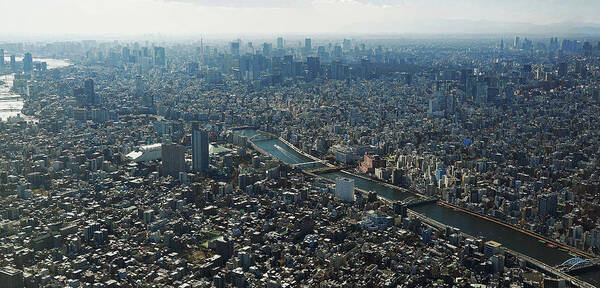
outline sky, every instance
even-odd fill
[[[458,33],[462,31],[476,33],[487,32],[506,32],[511,29],[534,30],[543,25],[566,23],[570,25],[585,25],[600,24],[600,18],[597,14],[600,9],[600,0],[380,0],[0,0],[0,10],[2,14],[2,34],[43,35],[81,34],[86,35],[130,35],[153,34],[184,35],[237,34],[253,33],[257,34],[358,33]]]

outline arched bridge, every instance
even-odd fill
[[[595,259],[589,260],[578,257],[574,257],[569,259],[565,261],[562,264],[555,266],[562,271],[567,273],[576,272],[577,270],[581,270],[593,267],[598,265],[598,259]]]

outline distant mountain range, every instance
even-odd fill
[[[357,23],[343,27],[339,32],[342,33],[354,33],[377,34],[385,33],[394,34],[513,34],[517,33],[527,35],[527,34],[544,35],[565,35],[572,34],[600,36],[600,24],[590,23],[576,23],[568,22],[543,25],[527,23],[499,22],[480,20],[460,20],[450,19],[444,20],[435,19],[431,20],[419,20],[399,21],[394,23],[386,22],[376,23],[378,22]]]

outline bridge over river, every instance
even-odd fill
[[[593,271],[578,270],[577,277],[573,277],[557,268],[561,264],[573,257],[572,252],[548,245],[548,241],[542,243],[538,238],[505,225],[450,207],[439,205],[433,201],[422,200],[418,205],[412,205],[408,212],[422,215],[432,223],[438,223],[460,229],[463,233],[488,240],[493,240],[500,243],[519,257],[538,267],[543,266],[545,271],[553,271],[553,275],[558,275],[579,287],[600,287],[600,273]],[[333,181],[337,178],[342,177],[354,179],[356,189],[362,192],[367,191],[376,191],[379,196],[389,202],[399,201],[418,202],[416,198],[422,199],[423,195],[385,183],[337,169],[328,169],[324,163],[322,168],[325,172],[312,175]],[[263,153],[279,159],[289,165],[312,162],[319,160],[300,151],[296,147],[279,138],[251,142]],[[250,138],[255,135],[264,133],[254,130],[242,132]],[[585,284],[581,280],[594,284],[593,285]],[[585,251],[580,251],[582,255],[586,255]],[[578,252],[577,248],[569,247]],[[590,258],[587,256],[580,256],[584,258]],[[262,137],[254,139],[265,139]],[[308,168],[305,172],[312,170]]]
[[[567,273],[571,275],[575,275],[581,272],[595,270],[599,267],[600,263],[600,258],[584,259],[579,257],[571,258],[556,266],[560,271]]]

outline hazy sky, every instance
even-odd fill
[[[0,0],[0,10],[2,14],[2,33],[53,34],[134,34],[157,33],[177,35],[263,33],[368,33],[391,32],[404,33],[419,32],[444,33],[447,20],[459,20],[499,22],[511,22],[545,24],[562,22],[599,23],[600,0],[383,0]]]

